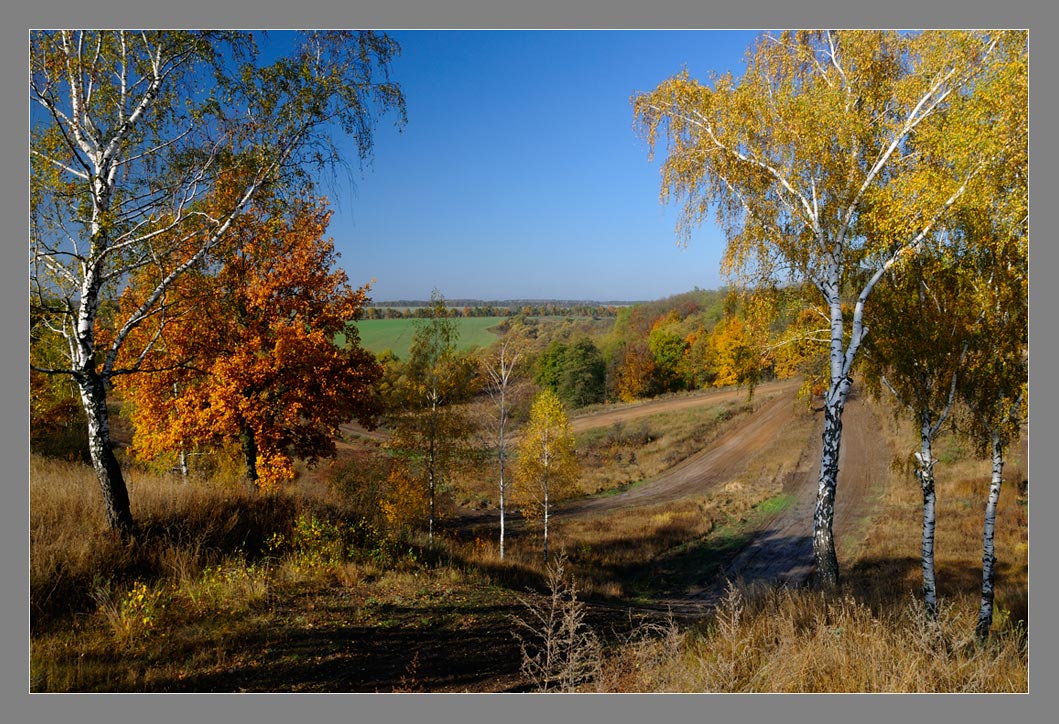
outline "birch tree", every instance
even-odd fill
[[[574,492],[580,469],[575,456],[574,440],[563,403],[551,389],[545,389],[537,397],[531,409],[530,419],[520,438],[516,476],[523,512],[528,517],[541,517],[543,522],[543,556],[547,562],[549,525],[551,505]]]
[[[503,561],[505,554],[506,481],[505,477],[508,448],[510,441],[508,434],[512,387],[515,371],[521,356],[520,350],[514,349],[509,340],[503,340],[492,357],[484,360],[483,364],[488,380],[485,388],[497,407],[496,432],[496,447],[498,459],[499,503],[499,557]]]
[[[1028,59],[1024,51],[1004,69],[1009,79],[991,99],[995,107],[990,116],[995,132],[1007,138],[1013,151],[1009,161],[989,174],[989,186],[976,205],[967,205],[959,216],[957,230],[977,252],[974,294],[968,299],[979,311],[979,323],[965,370],[962,397],[969,409],[974,423],[970,431],[987,447],[991,460],[991,480],[984,512],[982,590],[976,634],[980,642],[986,640],[992,624],[996,553],[993,539],[1006,449],[1019,439],[1028,408],[1028,156],[1027,133],[1028,97]]]
[[[65,361],[41,372],[70,375],[77,384],[88,425],[91,457],[102,491],[109,526],[126,534],[134,530],[126,485],[111,446],[106,390],[114,377],[139,371],[152,346],[150,339],[127,366],[116,363],[133,330],[149,319],[165,319],[169,290],[176,280],[202,263],[209,251],[224,241],[234,221],[262,190],[269,187],[297,197],[312,186],[311,172],[342,161],[335,133],[349,133],[361,158],[368,156],[378,112],[393,110],[404,118],[404,102],[399,88],[387,80],[388,65],[399,49],[387,36],[370,32],[304,33],[289,54],[266,65],[259,65],[253,36],[244,33],[64,30],[33,32],[30,43],[31,159],[31,293],[51,332],[65,341]],[[160,271],[158,283],[131,314],[109,317],[102,313],[105,303],[116,298],[132,273],[151,264]],[[230,203],[222,209],[201,203],[222,183],[234,185]],[[103,345],[100,333],[104,324],[113,328]]]
[[[985,297],[987,313],[982,321],[968,360],[961,387],[962,397],[969,410],[971,434],[988,453],[991,463],[991,479],[984,511],[982,585],[976,636],[981,642],[987,638],[992,624],[994,601],[996,554],[994,540],[997,508],[1002,487],[1005,451],[1019,438],[1028,407],[1027,389],[1028,373],[1027,342],[1026,246],[1012,245],[994,257],[994,273],[983,282],[981,292]]]
[[[1004,81],[1003,66],[1025,49],[1023,32],[930,31],[916,34],[876,31],[803,31],[761,36],[750,52],[743,77],[717,76],[706,86],[684,72],[633,98],[636,121],[652,152],[660,142],[668,146],[662,169],[662,200],[682,203],[679,231],[685,236],[714,211],[728,239],[722,268],[742,281],[808,280],[818,291],[829,315],[829,375],[824,397],[824,432],[814,523],[813,546],[816,581],[825,588],[838,586],[839,570],[832,533],[843,411],[853,382],[853,367],[866,334],[865,309],[873,288],[902,256],[918,254],[926,238],[988,169],[1002,163],[1005,150],[990,131],[989,117],[977,116],[981,89]],[[886,236],[865,236],[859,226],[866,213],[886,220]]]
[[[865,343],[866,375],[869,389],[878,394],[884,389],[892,393],[900,408],[909,413],[918,427],[919,449],[913,453],[915,473],[923,495],[921,548],[922,588],[927,616],[937,618],[937,592],[934,555],[936,496],[932,443],[949,417],[957,398],[957,387],[970,343],[970,335],[975,323],[975,309],[966,300],[969,285],[968,274],[974,272],[947,249],[945,254],[924,252],[891,269],[887,283],[879,288],[873,301],[872,334]]]
[[[961,397],[968,407],[970,420],[968,430],[983,451],[987,451],[991,461],[991,479],[984,510],[982,588],[976,635],[981,642],[988,638],[993,616],[996,554],[994,540],[997,508],[1002,487],[1005,450],[1020,437],[1028,406],[1028,151],[1026,136],[1027,95],[1025,81],[1028,67],[1024,59],[1011,67],[1013,93],[1004,98],[996,127],[1011,137],[1016,152],[1010,162],[990,175],[991,193],[981,197],[979,204],[963,209],[956,230],[975,251],[974,287],[965,301],[978,309],[979,317],[960,388]]]
[[[444,298],[436,289],[432,294],[429,317],[417,321],[408,363],[403,374],[392,387],[388,403],[392,411],[393,432],[388,446],[418,466],[427,495],[428,507],[428,537],[433,540],[439,515],[437,498],[445,489],[450,472],[471,455],[469,440],[474,427],[465,411],[458,406],[469,398],[474,388],[476,371],[471,361],[457,354],[458,327],[454,319],[448,316]]]

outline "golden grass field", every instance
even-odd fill
[[[101,502],[90,467],[33,456],[30,467],[30,687],[36,691],[525,691],[513,621],[528,600],[545,600],[548,592],[534,529],[513,527],[507,560],[498,561],[494,533],[488,526],[470,534],[448,533],[430,545],[416,532],[386,530],[369,493],[349,495],[373,450],[368,446],[347,460],[302,473],[289,489],[265,495],[219,479],[194,481],[127,470],[133,512],[143,531],[137,544],[124,544],[104,529]],[[602,641],[590,679],[577,684],[584,691],[895,692],[1027,691],[1027,486],[1024,442],[1009,455],[998,517],[997,613],[991,639],[982,647],[973,641],[980,572],[982,512],[990,467],[952,437],[939,441],[937,565],[942,608],[938,626],[925,623],[917,602],[920,494],[911,474],[896,465],[862,526],[863,540],[840,549],[844,585],[838,593],[734,587],[714,614],[669,617],[656,605],[731,558],[760,522],[783,504],[780,458],[756,460],[738,489],[595,517],[556,519],[555,548],[567,551],[572,580]],[[912,430],[882,414],[884,436],[898,450],[915,446]],[[586,459],[610,445],[630,445],[626,431],[585,441]],[[679,415],[647,423],[679,431],[669,439],[687,439],[690,422]]]

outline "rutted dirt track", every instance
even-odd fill
[[[653,505],[707,492],[733,479],[746,467],[748,460],[778,436],[781,429],[793,420],[793,393],[797,386],[793,383],[782,383],[757,392],[770,398],[759,410],[731,428],[708,448],[691,456],[646,484],[615,496],[585,499],[564,507],[558,512],[559,516],[601,512],[640,505]],[[707,398],[712,405],[725,400],[719,397]],[[660,410],[653,408],[649,414],[657,414]],[[697,399],[695,403],[702,405],[705,401]]]
[[[160,691],[374,691],[406,690],[495,692],[525,690],[526,684],[519,672],[519,650],[511,634],[510,614],[522,614],[512,605],[464,591],[452,599],[426,584],[396,599],[378,602],[356,599],[344,586],[335,586],[314,597],[283,602],[277,617],[298,633],[263,628],[241,646],[231,666],[190,678],[155,682]],[[757,411],[734,419],[714,443],[659,476],[619,495],[579,500],[557,511],[560,516],[594,516],[720,490],[737,497],[740,486],[760,475],[782,484],[795,503],[758,527],[758,534],[730,563],[726,571],[694,589],[671,588],[673,600],[656,600],[650,609],[677,614],[702,614],[724,594],[724,577],[797,583],[805,578],[811,565],[811,523],[819,459],[821,414],[807,419],[795,397],[796,382],[762,385],[755,393]],[[843,536],[855,529],[868,503],[872,482],[888,472],[889,451],[874,433],[879,425],[868,407],[854,397],[846,407],[835,530],[841,560]],[[736,390],[661,401],[582,417],[573,424],[580,430],[670,410],[738,399],[746,393]],[[591,603],[589,614],[592,625],[608,626],[637,606]],[[427,626],[416,602],[421,595],[431,602],[433,618]],[[349,619],[370,615],[372,620],[351,625]]]
[[[733,389],[714,390],[676,397],[622,405],[572,417],[570,421],[571,430],[575,433],[629,422],[649,416],[710,405],[715,405],[745,399],[746,393],[745,389]],[[382,430],[370,431],[355,422],[341,426],[343,432],[350,435],[381,441],[388,439],[387,433]],[[763,385],[754,393],[760,397],[798,389],[795,381],[783,381]]]
[[[779,444],[784,434],[796,424],[795,383],[781,383],[763,387],[757,394],[770,397],[756,412],[732,427],[709,447],[690,457],[654,479],[620,495],[580,500],[558,510],[557,517],[594,514],[632,507],[652,505],[719,490],[737,481],[752,460]],[[794,463],[784,482],[784,492],[793,498],[792,504],[766,522],[717,579],[691,591],[686,598],[659,602],[676,611],[691,612],[712,606],[724,595],[728,579],[794,585],[802,584],[812,571],[812,524],[821,449],[822,415],[818,413],[802,444],[791,453]],[[880,424],[867,404],[855,393],[847,403],[843,420],[843,431],[834,533],[842,557],[843,540],[853,541],[870,509],[870,493],[887,476],[891,454],[888,446],[876,433]]]
[[[716,491],[738,480],[752,460],[777,446],[791,444],[789,431],[797,425],[797,381],[789,380],[762,385],[754,392],[760,406],[753,414],[740,418],[713,443],[653,479],[617,495],[584,498],[556,509],[554,516],[560,518],[598,514],[642,506],[650,506]],[[727,579],[796,585],[805,581],[812,568],[812,524],[821,449],[822,414],[818,412],[809,432],[791,452],[793,470],[785,477],[784,490],[794,501],[760,528],[749,545],[726,567],[723,577],[693,590],[686,599],[661,602],[674,608],[695,609],[712,606],[723,594]],[[834,534],[841,560],[844,540],[854,540],[870,508],[870,492],[887,476],[891,454],[888,445],[876,434],[880,422],[855,389],[845,408]],[[744,389],[727,389],[618,407],[575,417],[570,424],[575,432],[627,423],[647,416],[741,400],[747,395]],[[494,513],[464,512],[462,523],[473,525],[492,520]],[[385,433],[351,426],[346,432],[385,440]]]
[[[822,441],[820,424],[818,420],[802,453],[796,470],[785,486],[786,492],[794,497],[794,502],[762,527],[753,540],[729,565],[722,577],[692,596],[692,600],[708,606],[716,603],[724,594],[728,579],[741,579],[747,583],[777,583],[794,586],[803,583],[812,572],[812,526]],[[839,463],[839,474],[834,525],[834,533],[840,560],[844,541],[854,542],[871,506],[871,493],[889,473],[890,448],[878,434],[879,421],[865,402],[854,393],[847,403],[843,417],[843,432]],[[742,451],[752,454],[753,446]]]

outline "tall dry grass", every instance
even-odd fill
[[[582,494],[594,494],[609,491],[657,476],[707,446],[730,426],[739,422],[761,405],[760,401],[752,403],[742,400],[713,405],[707,408],[660,413],[626,423],[584,431],[576,435],[577,454],[583,470],[578,484]]]
[[[34,631],[95,609],[100,589],[122,590],[134,582],[197,577],[206,567],[234,558],[251,564],[265,554],[267,541],[275,534],[288,535],[300,511],[326,507],[326,503],[289,491],[264,496],[237,485],[216,485],[203,480],[189,484],[176,476],[152,475],[134,469],[126,470],[133,514],[141,531],[135,541],[126,543],[106,527],[98,486],[92,469],[86,465],[35,457],[30,460],[30,580],[31,626]]]
[[[458,579],[462,586],[547,591],[548,581],[534,528],[523,529],[510,539],[507,560],[500,562],[490,535],[437,542],[433,549],[405,538],[352,529],[349,521],[370,519],[361,509],[372,501],[333,495],[320,476],[304,476],[297,486],[266,496],[238,487],[127,471],[134,514],[143,531],[137,543],[129,546],[105,529],[97,482],[88,466],[32,457],[30,487],[31,668],[33,690],[119,690],[150,685],[126,658],[131,646],[155,676],[172,678],[197,666],[224,667],[225,643],[239,638],[241,622],[260,617],[257,626],[270,627],[269,608],[280,596],[289,603],[297,592],[339,583],[385,601],[388,595],[412,599],[427,577],[443,588]],[[955,437],[939,440],[937,561],[942,613],[937,627],[926,623],[918,604],[921,497],[912,474],[898,465],[879,496],[875,522],[843,564],[844,588],[833,596],[802,590],[734,590],[720,610],[695,624],[647,623],[611,640],[586,691],[1025,691],[1027,687],[1026,588],[1028,579],[1025,447],[1010,454],[998,517],[997,613],[992,640],[980,647],[972,641],[980,575],[982,513],[990,468]],[[736,487],[702,498],[593,518],[557,520],[554,540],[569,556],[568,567],[584,597],[634,603],[660,591],[670,573],[677,584],[717,563],[777,497],[794,464],[778,453],[758,456]],[[914,433],[882,414],[882,432],[898,450],[914,448]],[[356,461],[349,486],[366,475],[363,461]],[[216,647],[199,650],[202,640],[217,640]]]
[[[1013,692],[1026,691],[1026,639],[1019,630],[1006,628],[982,648],[974,643],[975,608],[962,599],[944,599],[937,624],[928,623],[921,604],[912,597],[879,611],[850,594],[831,595],[791,589],[746,590],[733,586],[717,612],[702,624],[683,629],[673,624],[648,637],[635,637],[612,653],[603,665],[599,679],[588,690],[619,692]]]
[[[912,424],[902,417],[895,417],[884,400],[880,405],[881,433],[898,453],[893,461],[890,478],[881,498],[875,524],[868,531],[858,556],[848,564],[849,575],[863,597],[876,598],[888,595],[891,589],[919,592],[922,582],[919,553],[922,524],[922,494],[913,473],[911,455],[919,447],[918,436]],[[947,431],[935,441],[936,523],[935,562],[939,595],[973,597],[980,591],[984,512],[990,483],[991,461],[976,454],[972,443]],[[1007,452],[995,534],[996,556],[996,611],[1016,621],[1027,622],[1028,558],[1028,507],[1027,448],[1025,436]]]
[[[33,456],[30,471],[30,665],[32,691],[135,690],[153,687],[152,681],[176,681],[203,667],[223,670],[228,653],[248,630],[282,630],[290,621],[273,619],[275,607],[288,607],[300,596],[334,586],[356,586],[367,580],[389,581],[410,564],[436,566],[442,555],[401,536],[385,537],[352,499],[325,483],[326,471],[303,474],[297,484],[266,494],[231,485],[146,473],[135,468],[124,470],[139,533],[127,543],[106,528],[100,495],[91,467]]]

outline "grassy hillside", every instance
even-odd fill
[[[90,466],[32,457],[30,480],[30,688],[34,691],[489,691],[533,688],[521,673],[515,617],[551,602],[536,529],[512,522],[506,559],[497,560],[493,506],[482,509],[484,528],[472,533],[448,528],[431,544],[421,534],[389,528],[378,503],[387,470],[373,443],[343,447],[337,465],[304,469],[295,484],[265,496],[219,476],[189,485],[178,478],[126,469],[143,540],[129,547],[105,530],[97,485]],[[939,577],[943,608],[939,626],[925,625],[917,604],[920,493],[907,471],[895,470],[879,484],[875,511],[854,543],[844,546],[844,589],[831,595],[805,590],[734,590],[714,615],[672,619],[626,608],[675,594],[724,563],[787,499],[779,460],[764,454],[747,468],[741,488],[603,514],[554,520],[555,549],[565,549],[588,623],[603,639],[603,649],[590,649],[595,669],[582,691],[1025,691],[1027,686],[1027,493],[1025,443],[1011,452],[998,520],[999,577],[994,635],[985,647],[972,641],[980,580],[981,502],[989,466],[955,438],[939,440]],[[580,436],[587,470],[604,469],[611,457],[648,466],[655,440],[693,435],[699,422],[673,413]],[[915,430],[881,413],[880,440],[904,450]]]

